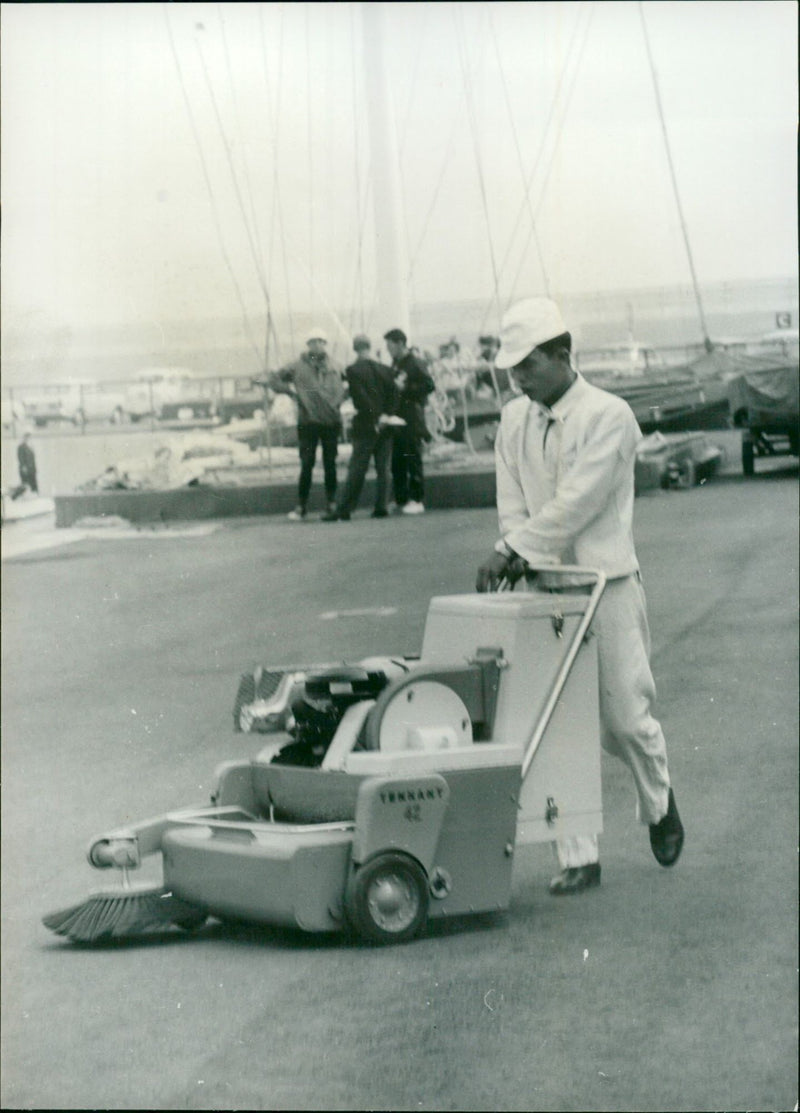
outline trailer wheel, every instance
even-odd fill
[[[696,484],[696,470],[694,461],[689,457],[685,457],[678,462],[675,466],[671,478],[671,485],[676,489],[692,489]]]
[[[375,943],[389,943],[406,941],[414,936],[422,927],[427,917],[429,895],[427,878],[421,866],[407,855],[395,852],[386,852],[371,859],[353,873],[349,878],[345,894],[345,911],[348,922],[355,932],[365,940]]]
[[[753,476],[755,472],[754,454],[754,445],[751,439],[747,438],[743,438],[741,447],[742,465],[744,475],[749,477]]]

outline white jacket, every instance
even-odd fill
[[[632,534],[635,451],[642,435],[632,411],[625,400],[593,386],[580,376],[550,410],[521,396],[505,404],[495,445],[497,497],[500,530],[505,542],[531,564],[578,564],[604,571],[609,578],[625,577],[639,570]]]

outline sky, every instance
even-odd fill
[[[364,52],[380,58],[380,45],[363,32],[358,3],[4,4],[0,7],[2,106],[2,322],[11,332],[236,317],[256,343],[268,306],[273,315],[308,313],[340,321],[348,306],[365,318],[378,295],[378,262],[386,263],[387,219],[374,213],[368,113],[373,97],[365,85]],[[691,278],[670,156],[697,278],[702,283],[791,276],[797,272],[797,9],[793,0],[552,3],[492,2],[381,4],[384,31],[383,76],[392,110],[399,166],[399,263],[411,304],[478,298],[502,307],[517,296],[688,284]]]

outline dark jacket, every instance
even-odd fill
[[[36,461],[34,452],[30,445],[25,442],[21,442],[17,449],[17,454],[19,473],[21,482],[36,489]]]
[[[368,357],[361,357],[346,368],[345,374],[350,390],[350,396],[356,411],[353,420],[353,430],[358,433],[373,431],[381,414],[395,414],[398,399],[394,376],[394,372],[391,368]]]
[[[406,378],[405,384],[400,387],[397,409],[397,414],[405,420],[408,431],[413,437],[426,440],[430,439],[424,415],[427,396],[435,390],[435,383],[423,362],[411,352],[407,352],[393,361],[393,370],[396,378],[404,371]]]
[[[269,386],[278,393],[288,393],[295,397],[298,409],[298,425],[318,424],[338,427],[341,423],[340,405],[344,397],[344,385],[339,368],[329,360],[327,354],[313,358],[305,351],[296,361],[269,377]]]

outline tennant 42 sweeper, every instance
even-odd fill
[[[92,840],[87,855],[93,867],[122,871],[123,885],[95,894],[78,906],[44,917],[46,927],[77,942],[95,943],[168,926],[196,928],[209,917],[298,927],[311,933],[346,929],[370,943],[400,942],[417,934],[428,919],[508,909],[514,857],[518,846],[602,830],[596,648],[589,628],[606,584],[603,574],[563,566],[558,572],[589,585],[562,591],[443,596],[431,600],[419,657],[374,657],[350,664],[267,671],[279,681],[270,698],[237,699],[237,726],[276,731],[255,759],[226,762],[218,768],[210,806],[188,807],[106,833]],[[152,853],[163,856],[163,885],[148,890],[131,886],[127,874]]]

